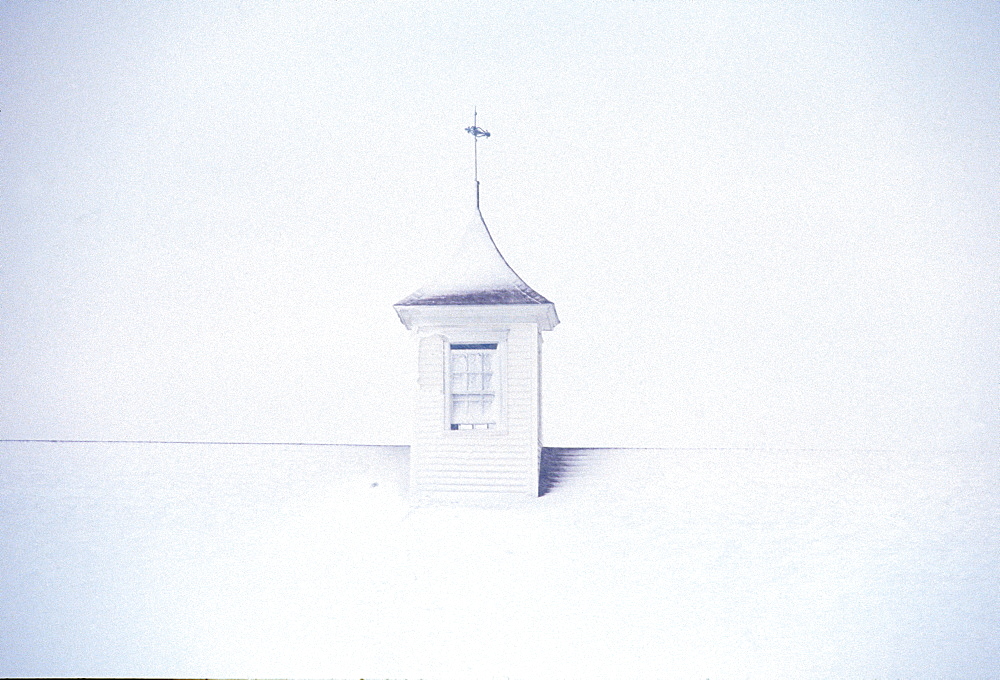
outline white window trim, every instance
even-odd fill
[[[445,334],[444,389],[444,419],[443,428],[449,437],[489,437],[507,434],[507,412],[506,408],[507,394],[506,376],[507,372],[507,331],[470,331],[463,329],[458,332]],[[495,428],[463,429],[451,429],[453,401],[451,368],[452,364],[451,344],[485,344],[494,342],[497,346],[494,351],[495,363],[493,370]]]

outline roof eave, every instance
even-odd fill
[[[482,304],[470,305],[454,304],[432,305],[418,305],[396,304],[394,308],[402,323],[410,330],[424,326],[499,325],[514,323],[536,323],[540,330],[552,330],[559,322],[554,304],[550,302],[527,304]]]

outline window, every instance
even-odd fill
[[[450,347],[450,379],[451,407],[450,430],[495,429],[497,425],[496,411],[498,407],[495,376],[497,343],[474,343],[458,344],[452,343]]]

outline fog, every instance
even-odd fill
[[[998,125],[1000,11],[994,3],[612,3],[529,3],[498,8],[457,3],[131,4],[6,2],[0,19],[0,437],[407,444],[416,348],[390,306],[422,285],[459,238],[472,206],[472,111],[492,136],[478,144],[483,216],[507,261],[528,284],[555,303],[562,323],[544,338],[544,441],[551,446],[765,446],[821,448],[967,448],[998,440]]]

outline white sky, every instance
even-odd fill
[[[659,446],[966,447],[997,440],[1000,171],[1000,8],[992,2],[764,3],[531,3],[499,7],[461,3],[199,3],[6,2],[0,16],[0,437],[407,443],[414,346],[390,306],[423,283],[466,224],[472,196],[471,138],[463,132],[475,105],[492,137],[479,146],[484,216],[503,254],[523,279],[555,303],[563,323],[545,337],[544,440],[554,446]]]

